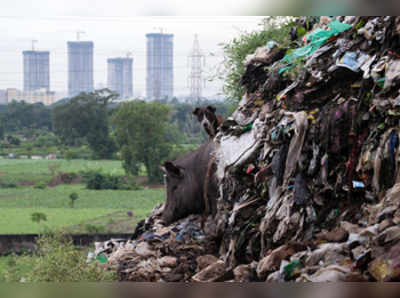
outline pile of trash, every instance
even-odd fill
[[[217,176],[220,186],[216,218],[208,217],[203,231],[201,227],[201,217],[192,215],[170,226],[164,226],[160,220],[161,206],[137,228],[132,241],[116,244],[107,251],[108,262],[119,274],[121,280],[132,281],[316,281],[400,281],[400,173],[399,169],[400,69],[400,17],[321,17],[312,30],[301,38],[304,46],[288,51],[275,42],[270,42],[246,59],[246,71],[240,82],[247,91],[233,115],[222,124],[214,140],[216,144]]]

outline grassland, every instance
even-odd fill
[[[94,231],[105,232],[132,232],[135,224],[150,213],[153,208],[164,200],[164,190],[159,188],[145,188],[137,191],[115,190],[87,190],[83,184],[75,184],[71,185],[63,184],[43,189],[35,189],[31,184],[50,181],[54,174],[53,165],[57,166],[57,171],[64,172],[78,172],[82,170],[100,169],[105,173],[121,175],[125,174],[119,161],[96,161],[74,160],[70,161],[60,160],[40,160],[0,159],[0,182],[16,183],[17,188],[0,188],[0,233],[4,234],[19,233],[36,233],[45,230],[62,229],[76,233]],[[31,215],[35,212],[44,213],[47,217],[47,221],[38,224],[31,221]],[[74,192],[79,196],[72,209],[69,204],[69,195]],[[128,211],[132,211],[134,216],[128,216]]]

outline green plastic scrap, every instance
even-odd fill
[[[352,25],[342,23],[337,20],[334,20],[328,24],[330,30],[324,30],[319,28],[305,35],[306,40],[310,42],[305,46],[297,49],[285,55],[285,57],[280,61],[292,64],[298,59],[312,54],[322,46],[326,42],[332,37],[352,28]],[[288,65],[279,71],[280,74],[288,69]]]
[[[379,124],[377,128],[381,130],[385,129],[385,125],[386,124],[382,123],[380,124]]]
[[[302,266],[300,260],[295,260],[284,267],[284,271],[285,279],[288,279],[286,280],[293,278],[296,274],[300,273],[300,269]]]
[[[100,254],[95,258],[100,261],[100,263],[104,264],[107,263],[108,260],[106,256],[102,253]]]
[[[383,87],[385,82],[385,78],[381,78],[377,80],[377,85],[381,87]]]
[[[248,131],[252,129],[253,125],[252,123],[251,123],[247,125],[242,128],[243,133],[244,132]]]
[[[281,74],[286,71],[291,69],[295,66],[292,64],[287,66],[286,66],[280,69],[278,73]]]

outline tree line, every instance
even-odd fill
[[[68,100],[50,107],[40,103],[30,104],[23,102],[12,102],[6,106],[0,106],[0,139],[12,140],[17,135],[22,135],[26,137],[34,137],[37,131],[47,131],[55,135],[58,145],[70,148],[85,145],[91,150],[93,159],[103,159],[120,158],[127,173],[133,175],[138,175],[142,164],[146,169],[149,183],[155,183],[163,180],[158,166],[166,159],[172,159],[202,143],[207,138],[191,111],[198,105],[207,105],[211,102],[200,102],[196,105],[185,103],[181,103],[176,100],[169,102],[161,102],[157,101],[149,102],[138,100],[122,103],[116,103],[117,94],[107,89],[103,89],[88,93],[82,93]],[[220,114],[227,116],[232,110],[231,105],[220,102],[213,102]],[[47,139],[42,135],[37,140]]]

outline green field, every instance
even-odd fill
[[[96,170],[100,169],[106,173],[121,175],[125,174],[120,161],[108,160],[93,161],[87,160],[73,160],[69,161],[63,160],[41,160],[19,159],[0,159],[0,180],[17,183],[23,181],[33,181],[31,182],[48,181],[52,178],[52,168],[56,167],[56,170],[62,172],[74,172],[76,173],[80,171],[91,170]]]
[[[57,164],[60,172],[77,172],[90,169],[100,169],[105,173],[124,175],[120,161],[96,161],[74,160],[70,161],[60,160],[36,160],[0,159],[0,181],[17,183],[17,188],[0,188],[0,233],[4,234],[21,233],[36,233],[46,230],[55,230],[62,229],[77,233],[95,231],[97,227],[98,232],[132,232],[135,224],[140,220],[150,214],[154,206],[164,201],[165,193],[162,188],[145,188],[137,191],[115,190],[89,190],[82,184],[67,185],[63,184],[43,189],[38,189],[28,185],[24,182],[38,183],[51,181],[52,175],[49,166]],[[47,220],[38,224],[31,221],[31,215],[35,212],[41,212],[47,216]],[[69,204],[69,195],[74,192],[79,196],[72,209]],[[128,216],[128,211],[133,211],[134,217]]]

